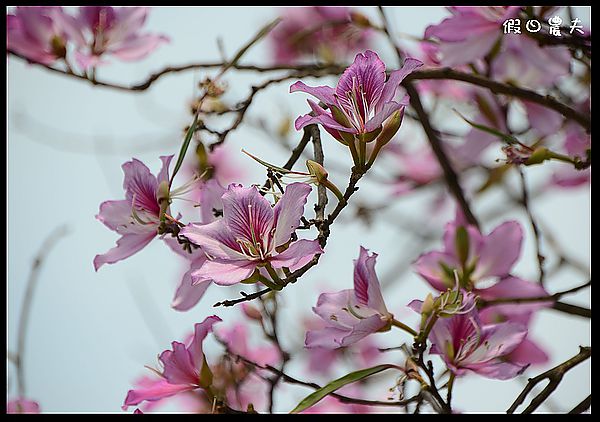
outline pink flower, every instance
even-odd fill
[[[325,110],[316,103],[310,100],[308,102],[315,116],[309,114],[299,117],[295,122],[295,128],[298,130],[310,124],[320,124],[335,138],[344,142],[341,133],[356,135],[376,134],[384,122],[398,110],[402,113],[408,102],[408,96],[404,97],[399,103],[393,101],[398,86],[407,75],[422,65],[420,61],[411,58],[407,58],[402,68],[391,73],[386,83],[385,65],[374,51],[367,50],[364,54],[360,53],[356,56],[353,64],[344,71],[335,89],[327,86],[310,87],[300,81],[290,86],[290,92],[302,91],[314,96],[328,106],[329,110]]]
[[[332,7],[314,6],[310,7],[299,7],[287,9],[282,16],[282,20],[269,35],[274,48],[275,61],[279,64],[294,64],[304,58],[312,59],[316,56],[323,61],[330,63],[342,61],[350,54],[363,49],[367,46],[371,33],[368,29],[363,29],[352,23],[350,9],[346,7]]]
[[[7,403],[7,414],[13,414],[20,413],[37,414],[41,413],[38,403],[28,399],[20,398],[12,400]]]
[[[485,300],[506,297],[544,296],[548,294],[541,285],[512,276],[510,272],[520,255],[523,236],[523,231],[518,221],[509,221],[500,225],[487,235],[482,235],[476,227],[467,224],[458,210],[455,220],[447,224],[445,228],[442,250],[429,252],[421,255],[414,264],[416,272],[424,278],[431,286],[440,291],[455,286],[455,269],[462,287],[475,292]],[[538,307],[539,303],[530,305],[521,305],[526,309],[531,306]],[[490,287],[485,287],[491,282],[496,282]]]
[[[167,350],[161,353],[159,360],[163,366],[162,372],[157,372],[160,377],[155,383],[149,382],[137,389],[128,391],[123,407],[124,411],[129,406],[135,406],[145,401],[156,401],[179,393],[206,388],[211,382],[206,375],[210,370],[203,352],[202,344],[214,324],[223,320],[214,315],[206,318],[202,323],[195,324],[193,335],[187,346],[182,342],[172,341],[172,350]]]
[[[378,279],[374,267],[376,262],[377,254],[373,253],[369,256],[367,250],[361,246],[358,260],[355,260],[354,273],[354,289],[345,290],[335,293],[324,293],[320,295],[316,306],[312,310],[327,324],[323,329],[306,332],[305,347],[322,347],[331,349],[348,346],[375,332],[384,331],[390,328],[393,315],[387,310],[382,296]]]
[[[149,8],[145,7],[126,7],[114,8],[110,6],[82,6],[79,10],[78,23],[82,36],[76,55],[79,65],[85,69],[102,64],[101,58],[107,55],[112,55],[123,61],[135,61],[143,58],[153,51],[161,44],[170,40],[166,36],[140,32],[146,20]]]
[[[428,26],[425,31],[424,38],[436,37],[440,42],[441,63],[445,66],[456,66],[474,62],[485,57],[503,34],[502,24],[505,20],[515,17],[520,11],[520,6],[479,6],[475,7],[465,6],[455,6],[449,8],[453,15],[438,24]]]
[[[66,48],[67,42],[77,36],[76,23],[73,17],[65,13],[61,7],[52,6],[36,7],[18,6],[13,14],[7,14],[7,49],[23,56],[32,61],[46,65],[50,65],[58,60],[66,57],[67,52]]]
[[[515,350],[523,341],[528,332],[524,325],[512,322],[483,325],[475,307],[468,313],[454,315],[449,318],[438,318],[430,333],[429,338],[432,343],[430,353],[440,355],[450,371],[457,376],[463,376],[469,370],[485,377],[504,380],[513,378],[523,372],[527,367],[504,361],[503,357]]]
[[[116,232],[122,236],[117,242],[117,246],[105,253],[97,255],[94,259],[94,265],[96,272],[104,264],[112,264],[129,257],[141,250],[157,235],[157,229],[160,223],[159,185],[169,182],[168,167],[173,156],[160,156],[163,166],[158,176],[154,176],[145,164],[135,158],[123,164],[124,178],[123,188],[126,192],[126,199],[105,201],[100,206],[100,210],[96,218],[111,230]]]
[[[172,396],[166,397],[152,401],[147,401],[139,404],[139,408],[135,409],[145,413],[157,411],[161,407],[167,404],[176,403],[181,411],[192,413],[209,413],[211,404],[202,390],[193,390],[183,392]],[[164,384],[162,377],[144,375],[134,383],[134,390],[145,390],[149,391],[161,388]]]
[[[491,73],[496,80],[517,83],[521,86],[537,89],[541,87],[549,87],[561,77],[570,74],[571,53],[565,46],[548,46],[540,47],[535,40],[527,36],[523,37],[519,34],[502,35],[502,47],[498,55],[491,64]]]
[[[251,402],[257,411],[265,411],[269,389],[269,385],[264,378],[270,376],[270,372],[257,369],[249,371],[246,364],[241,361],[237,363],[235,359],[225,360],[212,367],[215,375],[213,388],[225,396],[229,406],[245,411]],[[236,355],[241,356],[261,366],[269,365],[276,366],[281,363],[281,355],[278,349],[271,343],[260,346],[253,346],[249,344],[250,334],[244,324],[239,323],[229,328],[218,330],[217,335],[227,346],[229,351]]]
[[[259,193],[256,187],[245,188],[236,184],[231,184],[222,198],[223,208],[223,217],[209,224],[190,224],[182,230],[182,234],[203,249],[209,259],[200,268],[191,274],[194,283],[211,280],[220,285],[232,285],[247,279],[258,269],[268,264],[276,269],[286,267],[293,271],[307,264],[315,254],[324,253],[317,241],[299,240],[291,243],[287,249],[281,251],[281,247],[287,245],[299,224],[307,198],[311,190],[310,186],[304,183],[294,183],[287,186],[285,192],[274,207]]]

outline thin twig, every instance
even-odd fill
[[[34,259],[29,277],[21,310],[18,329],[17,350],[14,355],[17,371],[18,386],[20,396],[25,397],[26,388],[25,383],[24,361],[26,349],[26,336],[33,298],[34,293],[37,286],[42,266],[47,256],[59,240],[68,234],[70,229],[65,225],[61,225],[52,231],[49,236],[45,239]]]
[[[530,391],[539,383],[546,379],[550,382],[538,395],[534,397],[526,409],[522,413],[526,414],[531,413],[539,407],[544,401],[559,385],[566,372],[591,357],[591,347],[580,347],[580,351],[577,355],[549,370],[533,378],[530,378],[527,385],[506,412],[509,414],[513,414],[520,404],[523,403]]]

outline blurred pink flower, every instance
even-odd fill
[[[167,36],[140,32],[146,20],[149,8],[145,7],[124,7],[114,8],[110,6],[81,6],[77,20],[82,36],[77,46],[76,58],[80,66],[84,69],[105,63],[100,60],[107,55],[112,55],[123,61],[133,61],[142,59],[153,51],[161,44],[170,40]]]
[[[386,308],[381,292],[379,282],[374,267],[376,262],[377,254],[373,253],[369,256],[367,250],[361,246],[359,257],[354,263],[354,289],[345,290],[335,293],[324,293],[320,295],[316,306],[312,310],[327,324],[323,329],[307,331],[305,342],[306,347],[320,347],[333,349],[348,346],[359,341],[370,334],[390,328],[393,316]]]
[[[449,318],[438,318],[431,331],[429,338],[432,343],[430,353],[440,355],[452,373],[458,376],[463,376],[469,370],[485,377],[504,380],[513,378],[525,370],[526,366],[508,362],[503,359],[506,355],[514,351],[523,341],[527,333],[526,327],[522,324],[511,322],[483,325],[475,307],[468,313],[454,315]]]
[[[475,227],[466,223],[459,209],[455,220],[446,224],[443,240],[443,250],[423,253],[414,264],[415,271],[424,278],[431,286],[440,291],[444,291],[448,288],[452,288],[455,284],[454,270],[456,270],[462,287],[473,291],[486,300],[505,297],[544,296],[548,294],[540,284],[531,282],[513,276],[509,273],[520,255],[523,236],[523,229],[517,221],[508,221],[496,227],[491,233],[484,235]],[[526,305],[518,305],[525,309],[538,308],[545,305],[535,303]],[[466,245],[460,239],[457,234],[461,229],[466,235]],[[495,282],[491,287],[483,286],[490,282]],[[462,242],[463,246],[457,245]]]
[[[163,366],[162,372],[157,373],[160,377],[156,382],[145,382],[140,388],[129,390],[124,402],[123,409],[126,410],[128,406],[134,406],[146,401],[156,401],[180,393],[205,388],[209,382],[204,376],[207,364],[203,350],[202,344],[214,324],[223,320],[214,315],[206,318],[202,323],[195,324],[194,333],[187,345],[176,341],[172,341],[172,350],[167,350],[161,353],[159,360]]]
[[[14,14],[7,13],[7,49],[25,57],[33,62],[37,62],[48,66],[58,60],[66,57],[67,51],[66,46],[68,41],[77,40],[78,34],[76,22],[74,18],[63,11],[62,7],[54,6],[35,7],[29,6],[19,6],[15,8]]]
[[[163,182],[168,183],[169,179],[168,167],[173,156],[160,156],[163,166],[158,176],[154,176],[145,164],[134,158],[122,165],[124,176],[123,187],[126,193],[126,199],[105,201],[100,206],[100,210],[96,218],[111,230],[116,232],[122,236],[117,242],[117,246],[105,253],[97,255],[94,259],[94,265],[96,272],[104,264],[112,264],[129,257],[141,250],[157,235],[157,229],[160,223],[159,185]]]
[[[274,207],[258,191],[256,187],[245,188],[236,184],[231,184],[222,198],[223,206],[223,217],[209,224],[190,224],[181,230],[182,235],[201,247],[209,258],[200,268],[190,274],[195,284],[209,279],[220,285],[230,285],[238,283],[248,278],[260,267],[268,263],[275,268],[286,267],[293,271],[308,263],[316,255],[324,252],[317,241],[299,240],[292,243],[283,252],[278,252],[279,247],[288,244],[300,221],[311,187],[304,183],[294,183],[287,186],[285,192]]]
[[[224,392],[229,406],[245,411],[250,403],[258,411],[266,411],[267,400],[269,389],[269,383],[262,377],[268,377],[270,373],[257,368],[249,372],[246,364],[242,362],[235,362],[235,358],[226,365],[223,361],[218,366],[212,366],[215,374],[214,387],[217,391]],[[229,352],[243,357],[261,366],[269,365],[276,366],[281,363],[281,355],[275,344],[269,343],[262,346],[253,346],[249,344],[250,336],[246,325],[239,323],[231,327],[218,330],[216,335],[227,345]]]
[[[8,401],[7,406],[7,413],[10,414],[22,413],[29,414],[37,414],[41,413],[40,408],[38,403],[28,399],[21,398]]]
[[[454,66],[472,63],[485,57],[496,43],[503,35],[502,23],[507,19],[515,17],[520,12],[520,6],[454,6],[449,8],[452,16],[435,25],[431,25],[427,27],[424,34],[425,38],[437,38],[440,42],[439,50],[441,55],[440,62],[445,66]]]
[[[295,64],[304,59],[312,59],[317,58],[328,63],[343,61],[349,55],[366,48],[371,37],[371,31],[361,27],[351,22],[351,10],[345,7],[311,6],[309,7],[298,7],[286,9],[282,15],[282,20],[270,34],[270,39],[274,47],[274,57],[277,64],[288,65]]]
[[[310,87],[299,80],[290,87],[290,92],[302,91],[314,96],[329,107],[327,111],[311,100],[307,100],[315,116],[308,114],[296,118],[295,127],[297,131],[310,124],[319,124],[336,139],[344,142],[341,133],[360,135],[376,134],[384,122],[397,111],[403,112],[405,107],[408,103],[408,96],[404,96],[400,103],[394,102],[394,96],[399,85],[406,76],[423,64],[418,60],[407,57],[402,68],[392,72],[386,82],[385,65],[374,51],[367,50],[364,54],[358,53],[352,65],[346,69],[340,78],[335,89],[327,86]]]

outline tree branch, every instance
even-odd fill
[[[559,385],[566,372],[591,357],[591,347],[580,347],[580,351],[576,356],[537,376],[529,379],[527,385],[506,412],[511,415],[525,399],[531,390],[538,384],[544,380],[549,380],[548,385],[537,396],[533,398],[528,407],[522,413],[527,414],[531,413],[539,407],[544,401]]]

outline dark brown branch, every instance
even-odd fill
[[[545,380],[549,381],[546,387],[536,396],[532,400],[525,410],[521,413],[527,414],[531,413],[537,409],[559,385],[566,372],[591,357],[591,347],[581,347],[578,354],[572,358],[541,374],[533,378],[530,378],[527,385],[506,412],[510,414],[514,413],[518,406],[523,403],[529,393],[536,385]]]
[[[591,309],[575,305],[569,304],[562,302],[557,302],[553,304],[553,309],[557,310],[564,313],[580,316],[586,318],[591,319]]]
[[[579,414],[584,412],[590,408],[591,404],[591,394],[581,402],[570,411],[567,413],[572,414]]]
[[[528,303],[539,302],[552,301],[556,302],[564,296],[570,294],[575,293],[581,290],[591,286],[591,279],[585,283],[567,290],[555,293],[551,295],[543,296],[532,297],[510,298],[501,298],[490,300],[484,300],[479,297],[478,302],[483,306],[488,306],[500,304],[513,303]]]

